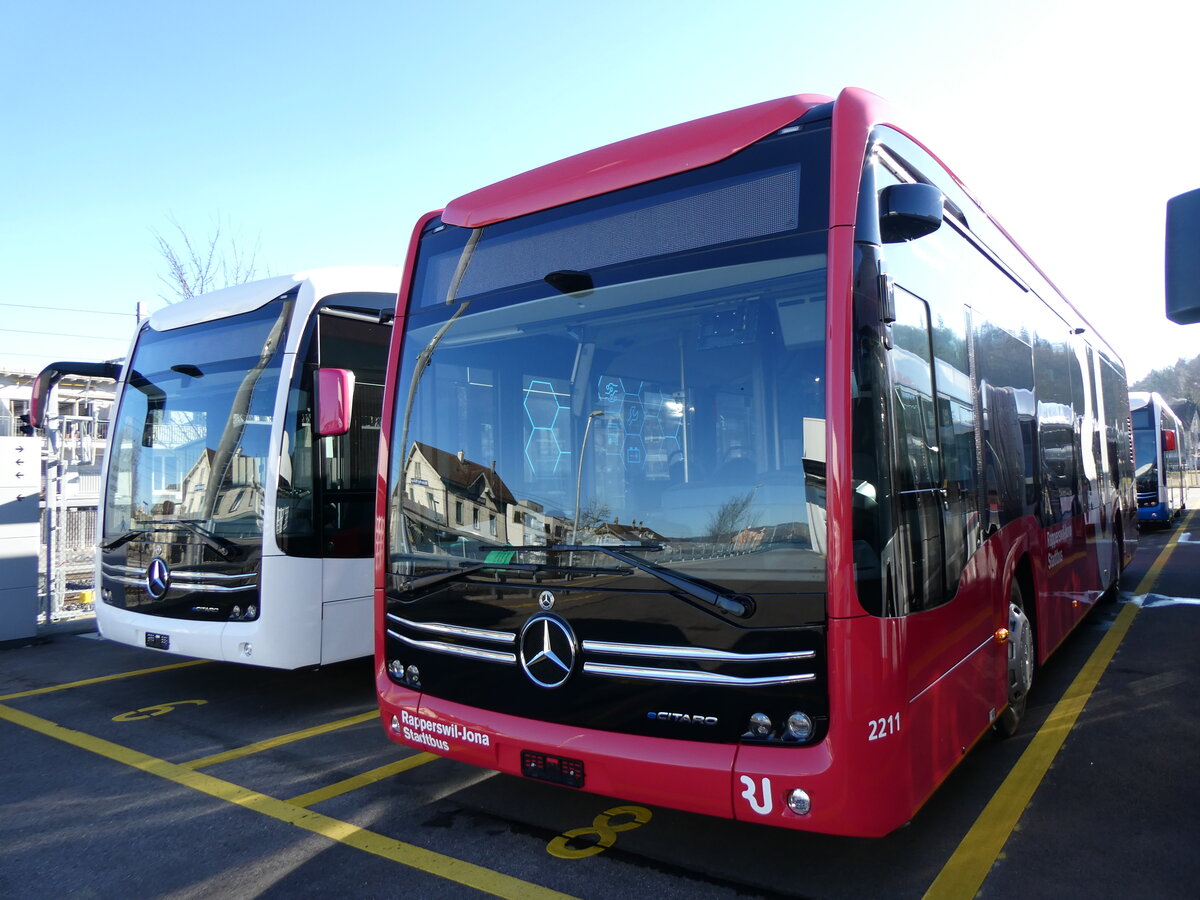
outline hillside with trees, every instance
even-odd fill
[[[1157,391],[1186,424],[1191,422],[1198,408],[1197,402],[1200,401],[1200,355],[1189,360],[1181,359],[1169,367],[1152,371],[1148,376],[1130,385],[1130,390],[1143,391]]]

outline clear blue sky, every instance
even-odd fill
[[[402,261],[414,219],[469,190],[557,158],[665,125],[787,94],[864,86],[894,102],[905,125],[950,165],[1124,357],[1133,377],[1200,352],[1200,326],[1172,326],[1162,314],[1162,228],[1166,198],[1200,185],[1195,36],[1200,33],[1200,5],[1182,0],[1115,5],[1047,0],[978,4],[955,0],[841,3],[618,0],[589,5],[547,0],[451,3],[216,0],[197,3],[12,1],[0,6],[0,92],[5,137],[0,143],[0,362],[35,369],[56,358],[97,359],[124,354],[139,301],[161,306],[163,263],[152,232],[170,233],[172,218],[201,239],[220,221],[246,246],[258,245],[261,276],[314,266]]]

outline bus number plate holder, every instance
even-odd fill
[[[152,649],[165,650],[170,650],[170,637],[166,634],[147,632],[145,634],[145,646]]]
[[[534,779],[575,788],[582,788],[585,780],[584,765],[582,761],[523,749],[521,753],[522,774]]]

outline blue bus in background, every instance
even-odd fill
[[[1186,507],[1184,472],[1191,455],[1186,445],[1186,433],[1179,418],[1157,392],[1130,392],[1130,400],[1139,522],[1170,523]]]

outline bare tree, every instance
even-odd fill
[[[714,541],[731,540],[742,528],[747,518],[754,500],[755,491],[753,490],[743,495],[735,495],[719,507],[711,516],[708,527],[710,539]]]
[[[175,218],[171,217],[169,221],[177,236],[167,236],[156,230],[151,230],[166,265],[166,272],[158,276],[171,292],[158,295],[169,304],[217,289],[247,282],[254,278],[258,269],[259,240],[248,250],[217,218],[209,237],[195,240]]]
[[[608,520],[611,513],[609,504],[592,498],[580,511],[579,518],[579,533],[593,540],[599,528]],[[577,538],[572,538],[575,543],[586,543],[586,541],[581,541]]]

